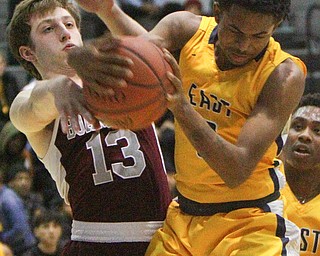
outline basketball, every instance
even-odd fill
[[[164,58],[164,54],[162,50],[154,44],[140,37],[131,37],[127,36],[122,38],[116,52],[122,55],[129,57],[134,63],[131,69],[133,73],[133,77],[127,81],[128,87],[117,89],[116,94],[123,98],[120,102],[116,99],[112,97],[105,97],[98,95],[90,89],[90,85],[84,85],[83,92],[89,108],[98,119],[108,126],[119,129],[124,129],[137,130],[145,128],[160,118],[165,112],[167,108],[167,104],[165,92],[172,92],[173,87],[166,75],[167,70],[172,72],[171,67]]]

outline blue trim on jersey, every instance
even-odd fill
[[[275,141],[277,145],[278,149],[277,150],[277,155],[279,155],[284,145],[284,142],[282,137],[281,134],[280,134]]]
[[[274,184],[275,191],[279,191],[280,189],[279,179],[276,173],[274,168],[269,168],[269,173],[272,180]]]
[[[209,216],[213,215],[217,213],[227,213],[237,209],[257,207],[261,209],[271,209],[269,208],[265,208],[267,204],[278,199],[280,196],[279,190],[276,190],[275,192],[265,197],[255,200],[249,200],[239,201],[220,203],[200,203],[189,199],[180,194],[177,190],[178,196],[178,202],[180,206],[181,211],[187,214],[195,216]]]
[[[217,42],[218,38],[218,26],[216,26],[213,30],[210,36],[209,41],[208,43],[211,44],[215,44]]]
[[[289,242],[289,238],[285,236],[286,231],[286,227],[284,218],[278,215],[276,215],[277,219],[277,225],[276,236],[280,238],[282,242],[283,246],[283,248],[281,254],[283,256],[287,256],[287,251],[286,246]]]

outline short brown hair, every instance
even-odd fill
[[[7,28],[7,37],[9,46],[11,51],[13,55],[26,70],[33,76],[38,80],[42,80],[41,75],[32,63],[24,59],[20,56],[19,49],[22,46],[32,46],[32,42],[30,36],[31,29],[30,22],[32,15],[37,14],[43,15],[56,8],[59,7],[66,9],[72,16],[75,20],[77,27],[80,28],[80,14],[79,9],[68,0],[22,0],[16,7],[12,18]]]

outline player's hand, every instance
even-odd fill
[[[97,13],[100,11],[105,10],[111,10],[111,9],[115,3],[114,4],[114,0],[76,0],[80,7],[88,12]]]
[[[133,74],[130,69],[130,67],[133,63],[131,59],[127,58],[115,53],[115,50],[119,44],[119,40],[109,35],[107,35],[92,41],[89,45],[73,49],[68,54],[68,62],[71,67],[75,69],[77,73],[84,83],[90,85],[90,89],[103,96],[114,96],[119,88],[127,86],[126,79],[131,78]]]
[[[75,132],[79,132],[81,129],[79,122],[79,114],[95,128],[99,128],[100,126],[99,122],[92,114],[87,108],[87,104],[83,96],[81,87],[68,78],[63,76],[60,76],[54,80],[54,85],[49,88],[54,98],[56,107],[59,113],[61,124],[61,128],[64,133],[68,133],[69,125],[71,125]]]
[[[164,49],[164,56],[170,65],[173,71],[173,73],[169,72],[167,74],[168,79],[170,80],[172,85],[174,88],[173,93],[171,93],[167,92],[166,96],[168,103],[168,107],[173,113],[173,115],[177,109],[178,111],[182,104],[189,104],[185,96],[184,95],[182,87],[181,75],[179,66],[175,58],[174,57],[168,50]]]

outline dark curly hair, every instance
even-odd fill
[[[319,107],[320,109],[320,93],[311,93],[304,95],[301,99],[296,110],[301,107],[308,106],[312,106]]]
[[[42,79],[41,75],[32,63],[24,59],[20,56],[19,49],[22,46],[33,46],[33,43],[30,38],[31,27],[29,21],[33,15],[44,15],[58,7],[64,8],[72,15],[75,20],[77,27],[80,28],[80,14],[79,9],[68,0],[22,0],[16,7],[12,18],[7,28],[7,38],[10,49],[13,55],[28,72],[34,77],[39,80],[43,80]]]
[[[220,9],[223,10],[227,10],[233,5],[239,5],[249,10],[260,13],[273,15],[278,21],[280,21],[287,18],[290,11],[291,0],[217,0],[214,2],[218,4]]]

